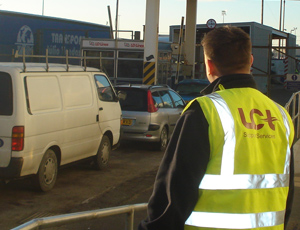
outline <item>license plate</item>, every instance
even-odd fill
[[[125,126],[129,126],[132,125],[132,119],[122,119],[121,124],[121,125]]]

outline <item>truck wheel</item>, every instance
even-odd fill
[[[52,149],[48,149],[44,155],[40,165],[39,168],[38,173],[35,175],[34,182],[37,189],[44,192],[51,190],[53,188],[56,181],[57,176],[58,168],[57,158],[55,153]]]
[[[168,134],[167,129],[168,128],[164,127],[163,128],[160,135],[160,140],[157,144],[157,150],[162,151],[164,151],[166,149],[168,140]]]
[[[103,169],[103,168],[107,167],[109,159],[111,152],[111,146],[110,139],[107,137],[109,136],[104,135],[100,144],[100,146],[98,150],[97,154],[95,157],[95,161],[94,159],[96,169],[99,170]]]

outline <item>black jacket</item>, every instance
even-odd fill
[[[198,187],[205,173],[210,155],[210,149],[208,131],[208,124],[205,118],[202,110],[197,101],[194,101],[187,111],[181,116],[176,125],[174,132],[166,150],[156,177],[153,191],[148,204],[148,215],[147,219],[141,222],[138,228],[140,230],[183,230],[185,222],[193,210],[195,205],[198,200]],[[213,92],[219,90],[218,85],[222,84],[225,89],[247,87],[256,88],[255,82],[252,76],[247,74],[237,74],[224,76],[217,79],[202,91],[203,94],[208,94]],[[293,180],[294,176],[293,171],[293,159],[291,165],[291,177],[290,190],[287,203],[286,224],[290,215],[294,189]]]

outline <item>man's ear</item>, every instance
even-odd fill
[[[213,62],[211,60],[207,59],[206,66],[207,70],[207,74],[211,76],[213,75],[214,69],[215,68]]]
[[[253,55],[251,53],[251,66],[252,66],[254,59]]]
[[[213,61],[209,60],[208,59],[206,63],[207,67],[207,73],[209,81],[212,82],[217,78],[220,77],[220,74],[216,66]]]

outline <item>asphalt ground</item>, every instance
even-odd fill
[[[294,144],[295,170],[295,187],[293,207],[292,211],[288,225],[287,230],[300,230],[300,140]],[[125,202],[121,202],[120,205],[148,203],[150,197],[153,189],[153,179],[156,175],[156,171],[152,171],[143,176],[143,181],[148,183],[144,183],[136,181],[132,183],[136,187],[132,187],[132,190],[137,190],[141,191],[136,194],[132,199]],[[88,230],[99,229],[100,225],[102,227],[100,229],[125,229],[126,215],[120,216],[110,217],[103,219],[100,223],[98,219],[93,222],[90,222]],[[284,107],[291,97],[296,91],[291,91],[284,89],[282,85],[274,85],[271,90],[271,95],[268,96],[275,101]],[[147,211],[143,210],[144,211],[139,211],[134,214],[134,229],[137,229],[139,223],[146,217]],[[122,188],[114,190],[116,196],[122,193]],[[110,227],[114,226],[114,228]]]
[[[119,186],[110,190],[108,194],[101,197],[100,200],[94,201],[97,203],[105,203],[109,197],[113,196],[119,199],[118,206],[147,203],[152,192],[153,188],[153,184],[157,169],[154,169],[144,174],[129,181],[126,181],[126,186],[122,185]],[[54,229],[67,230],[71,229],[74,230],[85,229],[89,230],[98,229],[126,229],[125,225],[127,216],[124,214],[112,216],[94,220],[90,220],[83,224],[76,223],[63,227],[56,228]],[[293,208],[287,230],[300,230],[300,140],[294,144],[295,170],[295,188]],[[270,97],[284,107],[294,92],[283,89],[281,86],[276,86],[272,89]],[[134,212],[134,229],[137,229],[138,224],[146,217],[146,210]],[[127,199],[125,194],[132,193],[134,190],[136,195]],[[89,207],[85,207],[84,210],[95,210],[94,205]],[[74,213],[82,210],[76,209],[69,210],[69,213]]]

